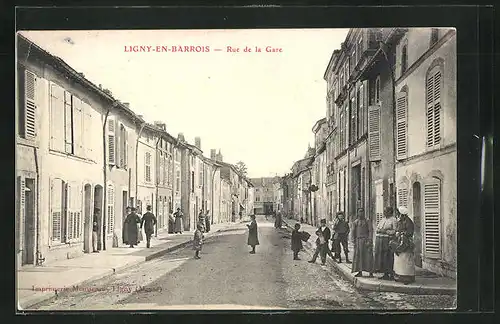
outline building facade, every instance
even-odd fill
[[[257,216],[257,214],[264,214],[272,212],[274,210],[275,200],[274,194],[275,190],[274,185],[274,177],[264,177],[262,178],[251,178],[250,181],[254,186],[254,195],[255,193],[254,202],[254,212]]]

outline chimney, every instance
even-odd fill
[[[127,102],[123,102],[123,105],[127,107],[128,108],[130,108],[130,104]]]
[[[183,133],[179,133],[178,136],[178,140],[181,142],[185,142],[185,138]]]
[[[201,138],[199,137],[195,137],[195,146],[199,149],[201,150]]]
[[[155,120],[154,125],[157,127],[163,130],[164,131],[166,131],[166,124],[160,121],[156,121]]]
[[[102,91],[102,84],[99,84],[99,87]]]
[[[223,157],[221,153],[220,148],[219,151],[216,157],[216,161],[223,162]]]
[[[215,149],[211,149],[210,154],[210,158],[213,160],[217,160],[216,151]]]

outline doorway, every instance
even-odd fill
[[[351,221],[357,218],[357,209],[363,207],[361,203],[361,170],[360,165],[359,165],[352,168],[352,177],[351,181],[352,181],[351,204],[350,202],[351,208],[350,213],[352,217]]]
[[[421,209],[421,186],[419,182],[415,182],[412,187],[413,201],[413,214],[414,230],[415,252],[415,265],[422,268],[422,254],[421,256],[422,248],[421,225],[421,214],[422,216]]]
[[[22,255],[22,265],[30,264],[34,264],[35,256],[35,238],[36,234],[35,211],[35,179],[27,178],[25,180],[25,194],[25,206],[24,229],[24,235]]]
[[[104,214],[103,211],[103,205],[102,207],[103,199],[103,188],[101,185],[97,185],[94,189],[94,208],[99,208],[100,211],[99,216],[97,220],[97,225],[98,229],[97,234],[97,250],[102,250],[102,226],[103,220],[102,218]]]
[[[87,183],[84,187],[84,253],[90,253],[91,242],[92,222],[92,215],[94,211],[91,208],[91,185]]]

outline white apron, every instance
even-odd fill
[[[415,268],[414,257],[413,253],[409,252],[403,252],[405,253],[400,253],[399,256],[395,254],[394,255],[394,272],[396,275],[403,276],[411,276],[409,277],[415,276]]]

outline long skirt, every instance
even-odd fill
[[[406,283],[411,283],[415,281],[415,269],[414,256],[413,252],[406,252],[402,253],[399,253],[399,255],[394,254],[394,277],[395,281]]]
[[[181,232],[183,231],[183,222],[182,217],[177,217],[175,218],[174,227],[174,233]]]
[[[362,271],[371,272],[373,271],[373,249],[368,238],[358,238],[355,243],[354,250],[354,254],[352,264],[352,272],[358,272]]]
[[[141,243],[139,242],[143,241],[143,237],[142,230],[140,227],[140,224],[137,224],[138,238],[137,243]]]
[[[375,248],[375,252],[374,269],[376,272],[385,273],[393,273],[394,255],[389,246],[390,238],[383,236],[376,236]]]

